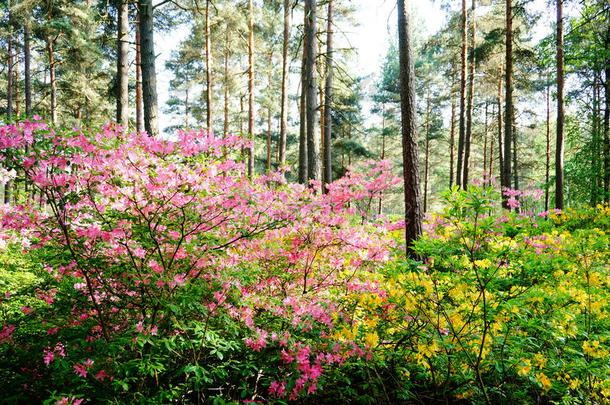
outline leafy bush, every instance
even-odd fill
[[[415,245],[424,262],[419,265],[395,257],[379,275],[380,293],[358,303],[352,310],[361,316],[357,334],[372,344],[377,367],[382,366],[385,374],[393,377],[379,380],[389,394],[386,402],[411,401],[417,403],[456,401],[495,404],[534,403],[603,403],[610,399],[610,343],[609,290],[610,236],[598,228],[569,231],[538,216],[504,211],[499,215],[494,215],[493,202],[499,199],[495,188],[471,186],[467,191],[454,191],[445,195],[445,209],[428,223],[425,235]],[[587,215],[594,219],[591,225],[604,224],[606,215]],[[570,223],[576,214],[567,212],[558,223]],[[343,335],[356,333],[346,328]]]
[[[29,192],[23,204],[3,208],[2,232],[11,252],[20,249],[22,258],[32,264],[27,288],[7,298],[2,307],[14,308],[27,300],[36,300],[19,312],[4,310],[0,367],[7,386],[7,397],[15,400],[69,402],[83,399],[112,402],[154,403],[241,400],[295,399],[315,391],[323,370],[344,363],[347,358],[364,355],[364,347],[337,342],[331,335],[336,317],[348,317],[341,305],[344,296],[374,288],[357,274],[376,271],[388,258],[388,241],[383,228],[364,220],[349,205],[353,200],[371,198],[396,180],[387,174],[386,163],[368,163],[368,181],[353,173],[331,186],[328,194],[318,195],[299,185],[286,185],[282,173],[247,179],[240,152],[249,142],[238,136],[220,140],[205,132],[179,132],[175,141],[165,141],[125,132],[112,124],[97,130],[78,129],[60,133],[39,122],[26,122],[0,128],[0,141],[6,166],[24,175],[18,179]]]
[[[405,260],[402,224],[366,216],[372,200],[398,180],[389,175],[387,162],[368,162],[361,173],[349,173],[321,195],[299,185],[286,184],[282,172],[248,179],[240,156],[250,141],[239,137],[219,139],[203,131],[179,132],[171,142],[128,133],[118,126],[57,132],[41,122],[24,122],[0,127],[0,150],[5,168],[0,178],[14,180],[20,204],[0,207],[0,373],[4,401],[22,403],[225,403],[229,402],[300,403],[604,403],[610,399],[609,243],[607,206],[534,215],[536,191],[507,191],[515,212],[498,209],[499,191],[487,184],[446,192],[443,211],[428,218],[423,236],[415,245],[421,261]]]

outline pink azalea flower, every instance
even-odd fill
[[[51,362],[54,358],[54,353],[50,351],[46,350],[45,350],[43,359],[45,364],[45,365],[49,366]]]
[[[26,307],[27,306],[22,306],[21,311],[26,315],[30,314],[31,313],[35,310],[34,309]]]
[[[86,378],[88,372],[86,368],[83,365],[79,363],[79,364],[74,365],[74,373],[81,377]]]
[[[181,286],[185,285],[185,283],[186,279],[184,275],[180,274],[181,275],[175,275],[174,278],[174,282],[175,282],[177,286]]]

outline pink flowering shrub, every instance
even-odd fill
[[[2,305],[12,305],[24,296],[34,300],[33,304],[0,319],[0,352],[2,375],[12,399],[35,402],[50,398],[58,403],[78,403],[82,400],[133,402],[196,402],[219,396],[226,399],[293,400],[315,392],[323,385],[326,370],[368,355],[369,347],[356,339],[337,338],[335,328],[355,322],[345,304],[355,297],[377,292],[378,286],[367,277],[384,265],[394,244],[384,227],[362,219],[353,202],[370,200],[398,180],[387,174],[386,163],[367,162],[365,175],[350,174],[330,187],[328,194],[318,195],[300,185],[286,184],[281,173],[249,179],[245,175],[240,151],[251,142],[240,137],[217,138],[204,131],[180,131],[171,142],[128,132],[113,124],[95,130],[57,131],[38,121],[0,126],[0,151],[4,166],[20,174],[21,203],[1,208],[0,237],[9,249],[20,249],[38,278],[29,286],[2,300]]]

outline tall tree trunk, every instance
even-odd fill
[[[288,64],[289,52],[290,30],[290,0],[284,0],[283,4],[284,20],[283,42],[282,55],[282,67],[281,112],[280,123],[279,146],[279,159],[280,165],[284,165],[286,162],[286,137],[287,133],[288,95]]]
[[[213,87],[211,70],[212,68],[211,42],[210,25],[210,0],[206,0],[205,17],[206,43],[206,108],[207,112],[206,117],[206,124],[209,131],[213,131],[213,118],[212,89]]]
[[[325,106],[324,102],[325,88],[324,89],[325,81],[323,78],[325,77],[325,64],[321,62],[316,64],[317,70],[317,77],[322,79],[320,81],[316,80],[316,83],[319,84],[317,91],[319,99],[319,114],[320,136],[320,147],[321,169],[321,175],[320,180],[322,184],[322,190],[324,190],[325,178],[324,180],[325,168],[324,164],[325,162],[325,158],[324,154],[325,148],[324,144],[325,138]],[[317,41],[318,57],[323,54],[322,41]],[[321,32],[318,30],[318,36],[321,36]]]
[[[557,54],[556,58],[557,68],[557,116],[556,139],[556,150],[555,169],[556,191],[555,208],[560,209],[564,209],[564,122],[565,118],[564,111],[564,65],[563,32],[563,0],[556,0],[557,22]]]
[[[227,138],[229,130],[229,30],[227,24],[225,33],[224,66],[224,100],[223,137]]]
[[[159,132],[158,121],[157,86],[156,80],[155,61],[154,43],[153,39],[154,27],[152,0],[139,0],[140,22],[141,59],[143,92],[144,118],[144,125],[146,130],[150,136],[157,136]]]
[[[518,133],[517,133],[514,115],[514,107],[513,110],[513,117],[512,122],[513,122],[512,145],[512,167],[511,171],[513,180],[513,190],[517,190],[521,187],[519,186],[518,165],[518,146],[517,137]]]
[[[333,38],[334,0],[329,0],[328,6],[327,27],[327,55],[325,92],[324,109],[324,160],[325,158],[324,166],[325,172],[323,177],[325,184],[329,184],[333,182],[332,173],[332,115],[333,73]],[[327,191],[326,187],[323,187],[323,192]]]
[[[299,155],[298,178],[299,183],[303,184],[307,183],[308,164],[307,157],[308,159],[307,146],[307,136],[306,113],[305,114],[306,106],[307,94],[305,90],[305,84],[306,78],[305,74],[306,58],[306,53],[303,52],[301,71],[301,89],[299,111],[300,116],[299,139]],[[304,37],[302,42],[305,42]]]
[[[352,160],[351,149],[349,149],[348,152],[348,167],[351,167],[352,165]],[[348,140],[351,142],[349,142],[351,145],[352,135],[352,128],[351,124],[348,128]]]
[[[604,157],[603,131],[602,112],[602,88],[603,84],[602,79],[602,71],[598,70],[596,73],[595,95],[594,102],[595,108],[594,115],[594,133],[593,158],[595,163],[594,172],[596,175],[594,201],[591,205],[595,206],[598,202],[603,201],[604,195],[604,165],[603,161]]]
[[[271,170],[271,166],[272,146],[271,138],[272,122],[272,118],[271,109],[269,106],[267,109],[267,160],[266,164],[268,174]]]
[[[415,87],[415,77],[412,47],[410,15],[405,0],[398,0],[398,23],[400,78],[401,116],[403,159],[404,197],[405,207],[405,236],[406,252],[408,256],[416,257],[412,244],[422,233],[422,216],[418,156],[417,133]]]
[[[498,137],[498,157],[500,176],[501,185],[503,184],[504,168],[504,146],[503,137],[503,121],[502,112],[503,108],[502,103],[502,66],[498,66],[498,75],[497,98],[497,115]]]
[[[55,71],[54,48],[54,40],[50,34],[47,38],[47,50],[49,61],[49,72],[50,80],[51,100],[50,106],[51,114],[51,121],[53,126],[57,125],[57,97],[56,78]]]
[[[7,53],[8,53],[7,58],[7,112],[6,114],[8,122],[12,120],[13,110],[13,48],[12,25],[12,13],[10,10],[11,5],[9,1],[9,27]]]
[[[550,85],[547,84],[546,95],[546,151],[545,174],[545,211],[549,211],[549,192],[550,170],[550,157],[551,153],[550,146]]]
[[[20,63],[19,53],[15,52],[14,66],[17,66],[17,69],[14,69],[14,87],[15,113],[16,117],[19,117],[21,112],[20,108],[21,104],[20,99],[20,69],[18,68]]]
[[[455,183],[462,188],[463,182],[464,152],[464,145],[466,134],[466,122],[465,118],[466,104],[466,67],[467,63],[466,54],[466,33],[467,27],[466,0],[462,0],[462,50],[461,52],[462,64],[460,80],[460,121],[458,141],[458,147],[457,166]]]
[[[473,102],[474,92],[475,70],[475,57],[474,52],[476,45],[476,28],[475,13],[476,1],[472,0],[471,7],[471,14],[470,18],[471,26],[471,40],[470,49],[471,59],[468,65],[469,71],[468,76],[469,76],[467,96],[466,129],[464,147],[462,185],[465,189],[468,185],[469,171],[469,165],[471,146],[473,119]]]
[[[504,119],[505,123],[504,127],[504,153],[501,182],[502,188],[511,189],[511,150],[513,125],[512,121],[513,115],[513,60],[512,43],[513,39],[512,28],[512,0],[506,0],[506,50],[505,93],[506,91],[505,100],[506,106]],[[503,206],[508,209],[508,198],[503,195]]]
[[[423,209],[424,213],[427,212],[428,183],[429,177],[429,163],[430,141],[430,100],[429,89],[428,93],[426,105],[426,113],[425,136],[425,152],[424,175],[424,194]]]
[[[189,91],[188,86],[185,91],[185,128],[188,128],[189,126],[189,107],[190,109],[189,100]]]
[[[488,157],[488,104],[486,100],[485,104],[484,121],[484,136],[483,161],[484,159],[483,166],[483,176],[486,177],[491,177],[490,173],[486,174]]]
[[[30,117],[32,114],[32,101],[31,78],[31,59],[30,36],[29,23],[30,25],[30,17],[27,13],[25,17],[24,28],[24,82],[25,104],[25,110],[26,116]]]
[[[604,76],[604,98],[605,102],[604,117],[604,200],[606,203],[610,203],[610,25],[606,31],[606,35],[605,46],[606,50]]]
[[[317,97],[317,81],[315,77],[316,67],[316,40],[317,0],[305,0],[305,33],[304,52],[306,53],[305,86],[304,90],[307,94],[306,99],[306,121],[308,164],[308,180],[314,180],[319,181],[321,176],[320,145],[317,135],[317,116],[318,112]]]
[[[244,134],[243,116],[244,108],[244,99],[245,95],[242,94],[240,97],[240,108],[239,121],[240,133],[243,134]]]
[[[269,173],[271,170],[272,145],[272,116],[271,107],[270,104],[267,108],[267,154],[267,172]],[[273,65],[273,54],[274,53],[270,52],[268,61],[269,65],[268,74],[268,88],[271,89],[273,88],[272,72],[271,68]]]
[[[385,125],[385,103],[382,103],[382,133],[381,131],[382,139],[382,143],[381,158],[382,162],[385,158],[386,154],[386,146]],[[381,194],[379,199],[378,210],[378,215],[381,216],[382,212],[383,194]]]
[[[248,0],[248,134],[251,138],[253,143],[252,147],[248,149],[248,158],[247,173],[250,178],[254,172],[254,81],[253,77],[254,63],[253,57],[254,49],[254,37],[253,14],[253,4],[252,0]]]
[[[492,177],[493,179],[493,170],[494,152],[494,148],[493,135],[490,139],[489,163],[489,167],[488,171],[490,180]],[[493,120],[494,112],[494,106],[492,103],[492,108],[491,117]]]
[[[9,25],[8,42],[8,50],[7,63],[8,67],[7,88],[7,121],[12,121],[13,83],[13,49],[12,26],[12,18],[11,3],[9,0],[8,5],[8,14],[9,12],[8,21]],[[12,181],[9,181],[4,184],[4,204],[9,204],[12,185]]]
[[[450,140],[450,163],[449,184],[449,188],[453,187],[454,174],[455,152],[455,132],[456,110],[456,102],[452,93],[451,98],[452,98],[451,109],[451,117]]]
[[[136,104],[136,129],[138,133],[144,131],[144,119],[142,79],[142,65],[141,52],[140,29],[140,12],[138,9],[136,17],[136,31],[135,35],[136,43]]]
[[[117,122],[124,125],[128,124],[129,113],[128,74],[128,52],[129,12],[127,0],[120,0],[118,7],[118,32],[117,45],[118,51],[117,56],[117,82],[118,86],[117,103]]]

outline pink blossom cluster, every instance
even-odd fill
[[[25,173],[27,183],[37,190],[30,202],[0,209],[0,235],[20,236],[29,239],[34,249],[56,249],[66,255],[60,263],[48,264],[44,269],[56,283],[68,282],[82,304],[73,308],[68,319],[47,319],[49,338],[65,328],[89,327],[87,342],[130,336],[137,339],[185,334],[176,323],[168,322],[170,312],[157,309],[156,303],[169,302],[183,290],[198,285],[210,291],[199,298],[206,313],[194,312],[188,316],[201,321],[223,314],[242,323],[248,332],[243,344],[254,352],[275,351],[282,354],[283,366],[273,371],[275,380],[269,387],[270,395],[295,397],[314,392],[325,365],[342,364],[348,356],[362,357],[366,350],[355,342],[339,343],[331,336],[337,322],[344,322],[342,299],[351,294],[385,293],[366,276],[386,263],[395,244],[387,230],[400,229],[401,224],[363,222],[367,204],[400,181],[390,173],[388,161],[366,162],[362,172],[351,172],[328,187],[328,194],[315,193],[314,189],[287,183],[282,171],[251,178],[246,175],[241,151],[253,142],[240,136],[218,137],[206,131],[178,131],[176,140],[164,140],[125,131],[121,127],[110,123],[95,131],[77,127],[67,132],[56,131],[37,121],[0,126],[0,154]],[[52,306],[58,295],[56,285],[38,292],[38,298]],[[93,360],[72,364],[75,374],[85,379],[93,366]],[[43,362],[48,366],[59,354],[57,348],[43,352]],[[104,368],[95,375],[100,382],[110,376]],[[5,328],[0,338],[9,340],[13,331]]]

